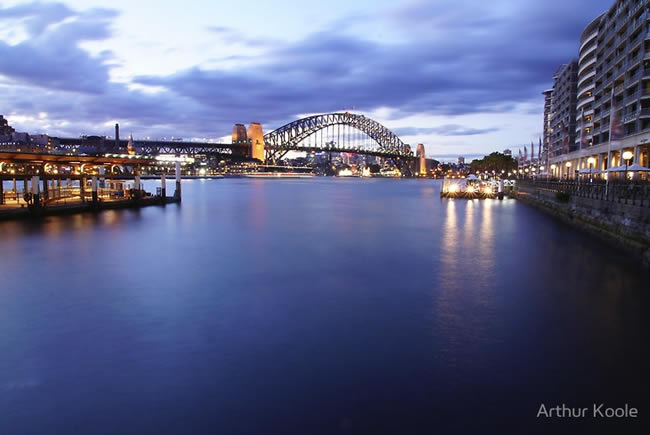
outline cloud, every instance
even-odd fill
[[[31,37],[13,46],[0,40],[0,75],[19,83],[49,89],[100,93],[104,90],[109,78],[109,67],[106,62],[112,58],[111,51],[105,51],[95,58],[80,47],[81,42],[107,39],[110,35],[110,22],[118,15],[115,11],[104,9],[93,9],[83,12],[74,12],[61,3],[48,4],[31,3],[10,8],[0,9],[0,24],[7,26],[24,26]]]
[[[219,36],[222,40],[224,42],[228,44],[237,44],[252,47],[262,47],[271,45],[274,42],[270,39],[256,38],[247,37],[244,33],[232,28],[224,26],[208,26],[207,30]]]
[[[437,127],[426,128],[412,127],[403,127],[394,129],[395,134],[399,136],[410,136],[436,134],[443,136],[466,136],[479,135],[499,131],[499,127],[494,127],[481,129],[469,128],[454,124],[450,124]]]
[[[23,26],[29,37],[14,46],[0,40],[0,76],[12,83],[0,91],[0,105],[19,113],[45,111],[55,126],[66,120],[71,123],[55,133],[101,132],[105,122],[116,119],[126,122],[136,135],[165,136],[221,136],[228,133],[235,122],[261,121],[267,130],[294,120],[300,113],[326,113],[353,106],[359,111],[368,112],[389,107],[392,119],[414,114],[453,115],[512,112],[522,101],[543,104],[540,92],[550,86],[556,66],[577,55],[579,35],[589,21],[610,5],[611,0],[591,0],[530,2],[453,0],[434,2],[424,1],[366,14],[361,22],[355,17],[339,18],[329,26],[292,41],[281,42],[275,34],[264,40],[247,37],[243,30],[217,24],[208,29],[223,42],[256,46],[255,57],[244,52],[228,59],[238,65],[230,68],[188,66],[173,74],[161,76],[154,71],[131,79],[133,84],[162,88],[152,95],[109,80],[113,51],[94,56],[81,47],[83,42],[109,39],[117,12],[109,9],[73,10],[61,3],[33,3],[0,9],[0,25]],[[450,124],[432,128],[414,127],[397,129],[402,134],[436,134],[446,136],[475,136],[500,130],[496,127],[481,129]],[[356,30],[361,23],[364,29],[381,29],[384,39]]]
[[[165,77],[151,75],[134,78],[139,83],[164,87],[214,109],[225,108],[239,119],[255,118],[267,122],[288,121],[298,113],[335,111],[351,105],[362,111],[371,111],[380,107],[394,107],[397,118],[417,113],[450,115],[511,110],[518,102],[541,101],[540,92],[550,85],[552,73],[558,65],[576,55],[579,34],[589,19],[583,12],[593,8],[593,2],[579,2],[583,6],[571,4],[571,9],[582,9],[580,14],[563,15],[568,9],[564,2],[550,0],[542,6],[528,5],[513,7],[517,16],[509,14],[510,2],[500,2],[502,13],[493,12],[493,6],[462,0],[432,7],[429,2],[416,4],[391,17],[389,22],[393,27],[407,29],[404,42],[388,43],[366,39],[328,28],[297,41],[272,48],[254,64],[232,71],[192,67]],[[545,31],[539,22],[549,23]],[[229,30],[217,27],[218,33]]]

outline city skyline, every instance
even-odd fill
[[[579,36],[587,23],[610,6],[612,0],[568,5],[557,1],[513,6],[507,2],[490,3],[489,8],[477,2],[413,2],[395,7],[387,2],[347,4],[341,1],[299,9],[277,3],[275,9],[245,1],[237,9],[207,4],[180,5],[164,2],[113,2],[111,8],[102,8],[100,2],[75,0],[58,3],[3,2],[0,6],[0,54],[6,61],[0,64],[0,107],[13,126],[22,131],[55,134],[111,134],[115,122],[136,136],[221,138],[229,135],[233,123],[261,121],[267,131],[310,113],[350,110],[365,113],[389,127],[407,143],[425,143],[428,156],[447,158],[460,155],[472,157],[529,143],[542,135],[543,90],[549,87],[556,67],[575,56]],[[510,48],[513,37],[522,42]]]

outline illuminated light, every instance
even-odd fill
[[[591,166],[593,166],[594,165],[596,161],[594,157],[590,157],[587,159],[587,163]]]
[[[448,187],[448,191],[451,193],[455,193],[459,190],[459,186],[456,184],[452,184]]]
[[[349,169],[343,169],[338,172],[339,177],[340,176],[352,176],[353,174],[351,170]]]
[[[625,151],[622,155],[623,159],[625,160],[629,160],[633,158],[633,153],[629,151]]]
[[[569,168],[573,165],[572,164],[569,160],[568,163],[567,161],[565,165],[568,169]]]
[[[202,169],[199,170],[199,174],[202,176],[206,175],[206,170],[202,168]]]
[[[467,193],[474,193],[474,187],[472,186],[468,186],[466,190]]]

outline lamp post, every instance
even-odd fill
[[[553,164],[552,163],[550,167],[552,172],[553,177],[555,177],[555,173],[557,166],[558,165]]]
[[[572,165],[570,161],[567,161],[565,165],[566,166],[566,170],[567,180],[569,179],[569,172]]]
[[[627,174],[628,170],[629,160],[633,158],[633,153],[629,151],[625,151],[622,156],[626,163],[625,164],[625,179],[627,182]]]
[[[595,158],[593,157],[589,157],[587,160],[589,166],[590,182],[591,184],[593,180],[592,175],[592,167],[595,163]]]

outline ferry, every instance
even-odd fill
[[[452,178],[444,178],[440,195],[443,198],[485,199],[492,199],[494,198],[503,199],[504,195],[504,180],[481,180],[473,174],[465,178],[456,179]]]
[[[284,172],[258,172],[254,173],[242,174],[238,175],[238,176],[246,178],[265,178],[269,179],[284,178],[310,178],[314,177],[314,173],[306,173]]]
[[[382,168],[380,171],[380,176],[385,177],[401,177],[402,174],[399,170],[390,168]]]

